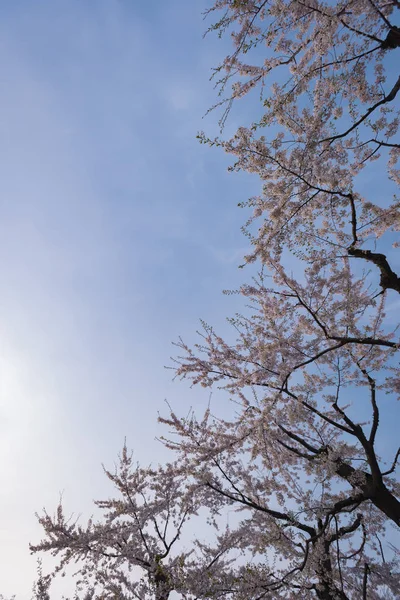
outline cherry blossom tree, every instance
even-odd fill
[[[398,319],[392,307],[399,306],[400,281],[396,253],[400,206],[394,191],[400,180],[397,99],[400,83],[396,62],[399,52],[398,1],[355,0],[343,2],[312,0],[216,0],[208,13],[217,17],[210,30],[231,33],[235,49],[214,72],[223,108],[221,127],[237,101],[258,90],[261,98],[259,113],[230,139],[201,137],[201,141],[221,147],[235,158],[231,170],[242,170],[259,176],[262,193],[242,204],[249,212],[244,230],[253,246],[245,260],[259,264],[259,277],[239,290],[248,308],[230,320],[233,334],[228,340],[204,323],[200,342],[193,346],[180,339],[176,374],[195,384],[226,389],[231,399],[214,417],[209,409],[203,417],[180,418],[173,412],[162,420],[169,428],[164,441],[176,454],[177,462],[156,470],[134,467],[125,448],[116,473],[106,472],[123,499],[97,502],[105,517],[84,527],[67,520],[61,505],[53,518],[46,513],[40,519],[46,538],[32,550],[50,552],[60,557],[60,571],[76,560],[83,592],[95,597],[167,600],[174,591],[184,598],[270,599],[385,600],[397,598],[400,587],[399,565],[393,535],[400,523],[400,488],[395,476],[400,450],[384,448],[385,429],[400,391]],[[180,538],[188,519],[197,519],[200,506],[217,533],[205,540],[198,534],[186,550]]]
[[[107,599],[132,600],[167,600],[174,593],[188,600],[193,600],[201,589],[202,597],[221,597],[212,591],[212,584],[231,562],[227,556],[232,548],[232,540],[221,541],[215,548],[208,547],[199,540],[189,540],[188,550],[182,540],[184,530],[198,513],[200,506],[195,484],[188,485],[189,479],[177,464],[170,463],[163,467],[154,468],[143,468],[134,462],[125,444],[114,472],[105,469],[105,474],[117,490],[117,497],[94,502],[101,514],[98,520],[90,519],[86,525],[80,525],[78,519],[68,518],[61,503],[53,516],[46,511],[37,516],[45,534],[41,543],[30,546],[33,553],[51,553],[58,561],[53,571],[46,575],[39,571],[35,588],[35,600],[48,600],[49,589],[54,578],[71,572],[71,565],[75,565],[76,587],[75,600],[103,600]]]
[[[282,569],[271,568],[265,583],[265,596],[278,590],[276,597],[293,597],[296,584],[302,597],[337,598],[386,598],[374,577],[390,583],[395,595],[399,577],[384,558],[380,537],[391,525],[400,526],[400,488],[394,476],[400,449],[381,459],[377,448],[386,432],[380,428],[392,413],[400,390],[398,320],[389,312],[391,304],[399,307],[400,279],[395,270],[397,240],[395,236],[400,226],[399,202],[393,192],[400,179],[397,167],[399,111],[396,105],[400,82],[395,56],[399,56],[398,2],[357,1],[353,2],[218,0],[208,12],[221,11],[211,30],[231,33],[235,49],[214,72],[226,108],[220,121],[223,127],[234,102],[259,87],[263,108],[254,122],[240,128],[231,139],[200,140],[221,147],[236,159],[231,168],[259,175],[263,193],[242,204],[252,210],[244,229],[254,248],[245,261],[260,263],[260,277],[240,290],[248,306],[246,313],[230,319],[234,334],[228,341],[204,323],[200,342],[193,347],[180,339],[180,355],[176,360],[176,374],[204,387],[218,386],[227,390],[234,401],[231,417],[182,420],[173,414],[165,421],[179,437],[167,440],[203,485],[226,502],[246,507],[253,515],[243,531],[252,531],[247,547],[262,543],[250,526],[261,512],[272,529],[262,524],[267,540],[265,546],[289,563]],[[366,188],[365,179],[379,177],[379,185]],[[284,548],[282,528],[287,536],[288,549]]]
[[[191,515],[197,511],[194,502],[183,491],[182,480],[171,465],[164,468],[146,469],[135,464],[125,445],[114,473],[105,469],[106,475],[118,492],[118,498],[94,502],[103,515],[99,522],[92,519],[85,525],[80,525],[78,521],[67,518],[61,502],[54,517],[46,512],[38,518],[46,536],[41,543],[31,546],[32,552],[50,552],[60,560],[53,574],[64,572],[70,563],[78,563],[77,591],[90,598],[151,598],[157,600],[166,600],[172,591],[183,586],[183,567],[191,554],[176,550],[177,543],[181,535],[182,529]]]

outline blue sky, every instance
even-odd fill
[[[156,422],[157,412],[165,410],[164,399],[186,412],[190,405],[208,402],[208,394],[171,381],[172,373],[164,369],[173,350],[170,344],[180,335],[193,340],[199,316],[216,324],[233,311],[236,299],[223,297],[220,290],[237,286],[244,274],[237,269],[247,245],[239,230],[244,218],[236,204],[253,193],[248,178],[226,174],[228,158],[199,144],[195,137],[200,128],[216,134],[217,114],[201,119],[216,95],[208,80],[211,68],[223,54],[223,44],[212,38],[203,41],[205,2],[180,0],[141,2],[109,0],[7,1],[0,4],[0,70],[3,88],[0,100],[0,265],[0,453],[0,535],[1,593],[28,599],[35,570],[35,558],[29,557],[28,544],[41,536],[33,514],[44,506],[54,508],[62,491],[67,510],[90,514],[91,499],[108,495],[109,491],[100,463],[112,464],[125,436],[140,462],[163,460],[163,448],[153,439],[162,432]]]

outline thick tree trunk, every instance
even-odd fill
[[[354,489],[363,493],[366,500],[368,499],[392,521],[398,526],[400,526],[400,502],[386,486],[382,480],[376,484],[370,474],[364,472],[365,483],[355,483],[354,479],[357,471],[350,465],[343,462],[339,462],[336,471],[339,476],[347,480]]]
[[[156,598],[155,600],[168,600],[171,592],[171,588],[168,576],[166,575],[160,562],[158,560],[157,564],[157,568],[154,577],[156,592],[155,594]]]
[[[333,590],[332,589],[325,586],[324,585],[323,589],[316,589],[316,592],[318,600],[349,600],[349,599],[342,591],[337,589]]]
[[[319,580],[319,584],[315,589],[318,600],[349,600],[349,599],[342,589],[337,588],[333,581],[332,572],[332,563],[330,553],[330,548],[331,544],[329,540],[325,540],[323,544],[323,554],[320,560],[317,572]]]
[[[375,506],[381,510],[386,516],[394,522],[400,527],[400,503],[398,499],[389,491],[383,483],[372,495],[371,500]]]

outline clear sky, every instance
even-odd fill
[[[16,594],[22,600],[29,598],[36,565],[27,545],[41,536],[33,514],[44,506],[54,509],[62,491],[67,510],[90,515],[91,499],[108,496],[109,488],[101,469],[101,461],[111,466],[126,437],[141,463],[163,460],[163,447],[153,439],[163,431],[156,423],[157,411],[165,411],[164,398],[184,414],[192,404],[207,402],[209,393],[190,390],[187,385],[171,381],[172,373],[164,369],[173,351],[170,343],[180,335],[193,340],[199,316],[216,324],[233,311],[235,299],[221,296],[221,289],[234,287],[244,278],[238,268],[247,244],[240,231],[244,216],[236,204],[253,193],[247,178],[226,174],[227,156],[200,145],[195,137],[199,129],[215,134],[217,114],[201,120],[208,107],[215,101],[215,92],[208,80],[211,68],[223,55],[223,44],[212,37],[203,42],[205,0],[40,0],[4,0],[0,4],[0,155],[0,594]]]

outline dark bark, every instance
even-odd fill
[[[372,493],[371,500],[376,507],[380,509],[383,513],[400,527],[400,503],[397,499],[383,483]]]
[[[400,278],[391,268],[384,254],[371,252],[370,250],[366,250],[350,247],[348,250],[349,255],[355,257],[364,259],[373,263],[379,268],[381,274],[380,279],[380,284],[383,289],[392,289],[400,293]]]
[[[316,595],[319,600],[349,600],[348,596],[340,590],[336,589],[332,589],[332,587],[323,586],[322,588],[316,588]]]
[[[334,584],[332,574],[332,564],[330,554],[331,540],[325,540],[323,549],[324,551],[323,555],[320,561],[318,572],[319,584],[315,589],[318,600],[349,600],[348,596],[344,593],[343,589],[340,589]],[[322,522],[319,527],[323,527]]]
[[[361,430],[351,423],[356,431],[360,440],[364,447],[371,470],[371,474],[365,471],[357,470],[350,464],[340,459],[336,459],[336,474],[347,481],[356,493],[335,504],[335,512],[339,512],[343,508],[354,506],[363,502],[369,500],[393,522],[400,527],[400,502],[396,497],[386,486],[375,455],[373,444],[373,439],[368,441],[363,434]],[[297,456],[312,462],[324,455],[329,455],[330,448],[326,446],[318,448],[313,446],[299,436],[280,425],[280,429],[292,440],[301,444],[307,452],[302,451],[281,441],[279,443]],[[387,474],[394,470],[398,455],[397,454],[392,468]]]
[[[168,600],[172,590],[169,578],[163,569],[161,562],[158,560],[156,560],[156,568],[153,574],[154,581],[155,587],[155,600]]]
[[[387,49],[395,49],[396,47],[400,47],[400,28],[396,26],[392,26],[388,33],[386,38],[381,44],[382,49],[386,50]]]
[[[354,478],[358,475],[356,471],[351,465],[343,462],[338,462],[337,470],[337,474],[341,477],[347,480],[354,489],[361,492],[365,500],[369,500],[391,520],[400,527],[400,502],[386,486],[382,479],[375,481],[371,474],[364,472],[359,472],[364,481],[358,481]]]

